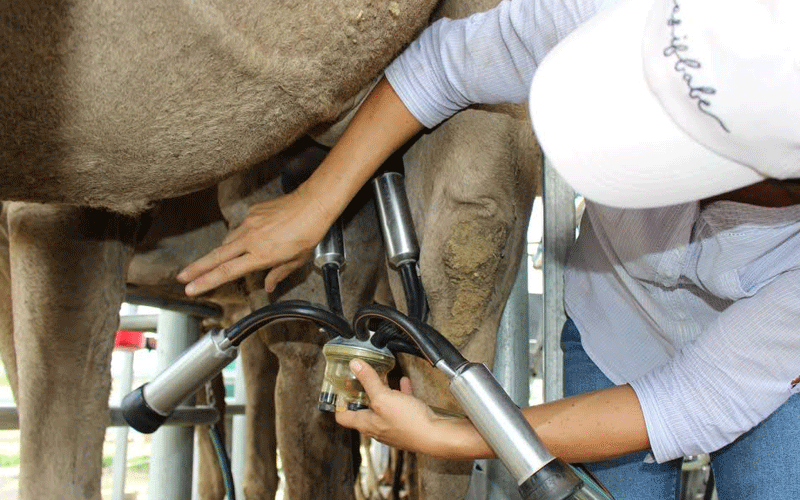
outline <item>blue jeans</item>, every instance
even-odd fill
[[[779,500],[800,498],[800,398],[793,396],[781,407],[760,424],[725,447],[710,454],[719,500]],[[680,492],[681,459],[661,464],[643,462],[649,450],[613,460],[587,464],[587,468],[605,485],[617,500],[677,500]],[[562,331],[561,346],[564,353],[564,394],[568,396],[599,389],[614,385],[587,356],[580,342],[580,334],[572,321],[568,319]]]

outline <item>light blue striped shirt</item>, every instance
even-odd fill
[[[698,202],[651,210],[618,210],[588,202],[579,240],[571,255],[565,278],[567,312],[581,331],[584,349],[614,383],[631,383],[642,405],[653,454],[658,462],[719,449],[759,423],[797,391],[792,382],[800,373],[800,206],[774,209],[721,201],[700,210]],[[524,102],[535,70],[548,50],[601,8],[607,0],[512,0],[503,2],[494,9],[460,21],[442,20],[432,25],[386,71],[387,78],[411,112],[425,125],[431,128],[471,103]]]

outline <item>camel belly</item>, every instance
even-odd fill
[[[124,213],[138,212],[154,200],[177,196],[206,187],[277,153],[310,128],[334,120],[347,110],[356,95],[427,22],[435,1],[391,2],[348,1],[264,2],[244,0],[233,2],[124,1],[90,2],[83,0],[66,4],[5,2],[0,34],[7,49],[0,56],[0,185],[0,199],[74,204],[107,208]]]

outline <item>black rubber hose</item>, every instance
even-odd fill
[[[177,312],[191,316],[202,318],[206,318],[221,319],[224,315],[221,307],[215,305],[195,303],[184,300],[170,299],[151,297],[136,294],[135,292],[127,292],[125,296],[125,302],[132,304],[158,308]]]
[[[409,261],[400,265],[399,269],[401,276],[409,316],[423,323],[427,321],[428,310],[426,297],[421,280],[416,270],[416,262]],[[371,339],[372,344],[380,349],[391,344],[398,347],[398,342],[408,344],[407,336],[391,323],[385,322],[378,327]],[[412,354],[422,357],[421,352],[415,348],[417,352]],[[400,350],[396,351],[411,353],[406,350]],[[395,349],[390,348],[394,353]]]
[[[379,319],[390,322],[410,337],[428,361],[434,365],[443,360],[451,370],[455,370],[467,361],[453,345],[437,331],[428,325],[407,316],[392,308],[381,305],[369,305],[357,311],[353,322],[356,335],[369,338],[368,322],[372,319]]]
[[[706,489],[705,493],[703,497],[704,500],[710,500],[714,497],[715,485],[715,476],[712,468],[709,473],[708,481],[706,485]]]
[[[408,340],[408,336],[398,329],[393,323],[384,321],[380,323],[374,333],[370,338],[370,342],[376,347],[381,348],[385,347],[390,341],[404,341]]]
[[[341,292],[340,289],[340,282],[339,265],[335,263],[328,263],[322,266],[322,276],[329,310],[339,316],[344,317]]]
[[[392,323],[387,321],[382,321],[379,325],[375,333],[371,336],[370,341],[376,348],[388,348],[394,353],[400,352],[414,355],[424,359],[426,358],[409,337],[409,336]]]
[[[416,261],[409,261],[404,263],[400,264],[399,269],[403,286],[408,313],[409,316],[422,322],[426,322],[428,313],[427,302],[425,292],[420,278],[417,272],[417,265]]]
[[[306,301],[285,301],[269,305],[259,309],[246,316],[226,330],[225,336],[234,346],[238,346],[249,335],[266,325],[276,320],[297,319],[302,319],[314,322],[328,334],[331,339],[340,336],[351,339],[354,335],[353,331],[345,319],[319,306],[314,305]],[[359,340],[366,341],[368,337],[359,338]]]
[[[404,353],[412,355],[419,357],[423,359],[427,359],[424,355],[415,344],[406,340],[392,340],[387,343],[385,347],[389,349],[394,354],[400,353]]]
[[[219,462],[222,473],[226,495],[228,500],[236,500],[235,491],[230,459],[223,442],[221,434],[216,425],[210,425],[209,430],[211,441]]]

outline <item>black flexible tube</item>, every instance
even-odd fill
[[[341,293],[340,288],[340,282],[339,265],[335,263],[328,263],[322,266],[322,274],[327,303],[331,312],[340,316],[344,317]]]
[[[417,261],[408,261],[400,264],[399,269],[403,286],[406,303],[409,316],[422,322],[426,322],[428,313],[426,295],[420,278],[417,272]]]
[[[375,333],[371,336],[370,341],[375,347],[380,348],[388,347],[394,353],[401,352],[414,355],[422,358],[426,358],[409,337],[409,336],[392,323],[387,321],[382,321],[379,325]]]
[[[372,319],[379,319],[390,322],[410,337],[429,362],[434,365],[442,360],[453,371],[468,362],[453,345],[437,331],[428,325],[409,317],[390,307],[381,305],[371,305],[360,309],[355,315],[353,323],[356,336],[369,337],[368,322]]]
[[[421,358],[426,359],[424,355],[414,343],[403,340],[392,340],[387,343],[385,347],[389,349],[394,354],[400,353],[404,353],[416,356]]]
[[[408,312],[408,316],[424,323],[427,319],[428,311],[426,297],[422,283],[418,274],[415,261],[408,261],[399,266]],[[390,346],[391,351],[404,352],[422,357],[422,353],[412,345],[408,344],[407,335],[400,331],[396,326],[388,321],[380,325],[371,339],[372,344],[379,348]]]
[[[276,303],[261,308],[244,317],[226,330],[225,336],[234,346],[238,346],[249,335],[273,321],[289,319],[302,319],[314,322],[319,326],[332,338],[339,336],[346,338],[352,338],[354,334],[348,323],[341,317],[321,307],[313,305],[306,301],[295,300]],[[367,336],[358,340],[368,340]]]
[[[228,454],[222,441],[222,437],[217,425],[210,425],[209,430],[211,441],[219,462],[222,473],[226,495],[228,500],[235,500],[236,498],[230,459]]]
[[[159,298],[140,295],[133,292],[127,292],[125,296],[125,302],[133,304],[158,308],[181,313],[194,317],[220,319],[223,317],[223,311],[221,307],[215,305],[195,303],[183,300]]]

